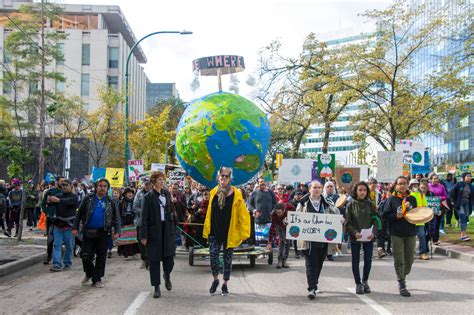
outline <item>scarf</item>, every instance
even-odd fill
[[[397,197],[401,199],[402,199],[402,211],[403,217],[405,217],[407,213],[407,207],[406,205],[407,201],[407,197],[410,196],[410,192],[401,193],[396,191],[395,190],[392,194],[392,195]]]
[[[218,187],[217,193],[216,193],[218,197],[218,203],[219,207],[221,210],[224,209],[225,205],[225,200],[231,189],[231,185],[226,186],[228,187],[222,187],[220,184]]]

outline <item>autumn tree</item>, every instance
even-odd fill
[[[342,84],[354,90],[363,102],[359,114],[353,117],[352,124],[356,131],[356,139],[361,140],[371,137],[386,150],[394,150],[398,139],[414,139],[425,133],[439,133],[443,124],[449,121],[456,115],[464,115],[468,109],[466,101],[472,86],[462,73],[466,67],[466,62],[452,56],[440,57],[436,60],[438,67],[423,75],[413,76],[413,68],[417,66],[420,54],[427,54],[430,48],[436,46],[443,37],[447,22],[444,10],[433,12],[426,5],[408,6],[406,1],[397,1],[384,10],[374,10],[366,12],[363,16],[376,23],[378,31],[371,36],[355,52],[360,59],[359,66],[353,70],[359,81],[364,83],[363,87],[341,80]],[[424,23],[418,23],[423,19]]]

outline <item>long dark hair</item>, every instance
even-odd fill
[[[407,183],[408,185],[408,181],[407,177],[403,176],[400,176],[396,178],[390,192],[393,193],[395,190],[395,188],[399,179],[404,179]],[[407,187],[407,192],[411,191],[408,188]]]
[[[364,199],[368,199],[369,197],[369,195],[370,189],[367,183],[363,181],[359,181],[353,186],[351,192],[350,191],[350,195],[354,200],[358,200],[357,195],[357,190],[359,186],[364,186],[366,189],[366,195]]]

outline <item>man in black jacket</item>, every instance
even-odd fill
[[[82,201],[76,216],[73,227],[73,235],[77,236],[80,223],[82,224],[83,236],[81,258],[82,256],[83,268],[86,275],[82,281],[82,285],[88,285],[92,278],[92,286],[99,288],[105,287],[100,279],[104,276],[105,271],[108,237],[112,232],[112,227],[114,230],[114,238],[117,238],[120,233],[121,221],[119,208],[115,201],[107,196],[107,192],[110,187],[110,183],[105,179],[96,180],[95,187],[95,194],[88,195]]]
[[[53,266],[50,270],[54,272],[63,271],[61,257],[63,240],[65,245],[65,252],[63,260],[64,262],[64,270],[70,270],[72,263],[72,259],[74,239],[72,233],[72,226],[76,214],[77,202],[77,195],[72,192],[72,183],[69,179],[65,179],[61,185],[62,193],[55,196],[49,196],[49,202],[56,205],[56,215],[52,222],[53,242]]]

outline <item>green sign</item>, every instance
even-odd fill
[[[441,201],[440,197],[430,196],[426,196],[427,204],[428,202],[428,207],[432,209],[434,213],[434,215],[438,215],[440,212],[440,205]]]
[[[318,176],[321,178],[335,177],[335,169],[336,163],[335,158],[335,154],[319,154],[318,157]]]

